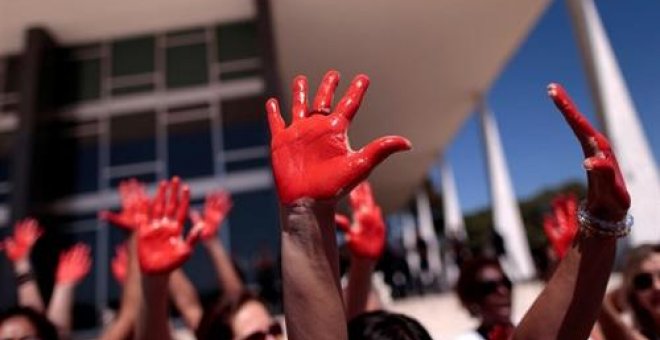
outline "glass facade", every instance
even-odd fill
[[[265,82],[261,71],[262,59],[256,21],[244,21],[113,40],[63,48],[61,97],[62,143],[73,155],[73,184],[69,192],[51,205],[53,216],[43,222],[58,230],[57,243],[51,251],[56,252],[80,240],[93,247],[94,263],[92,272],[76,291],[76,319],[86,320],[77,313],[85,313],[92,321],[83,321],[80,327],[98,326],[98,314],[104,307],[116,305],[121,291],[108,269],[116,248],[126,237],[124,232],[96,220],[98,210],[120,208],[115,192],[120,182],[128,178],[136,178],[146,183],[152,191],[159,180],[178,175],[191,184],[194,204],[202,206],[205,194],[224,186],[233,193],[234,207],[229,219],[221,229],[222,239],[250,282],[254,282],[256,254],[271,253],[275,258],[279,252],[276,197],[270,176],[268,156],[268,133],[263,109]],[[217,294],[217,277],[204,250],[198,247],[184,268],[202,296]],[[8,169],[12,150],[11,131],[0,132],[0,208],[4,207],[10,190]],[[2,98],[14,97],[19,85],[14,72],[16,58],[2,58],[5,72],[0,74]],[[2,99],[0,114],[10,111],[15,103]],[[0,228],[0,235],[9,232],[9,228]]]

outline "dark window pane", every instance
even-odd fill
[[[224,150],[231,150],[268,144],[268,135],[263,108],[264,98],[259,96],[235,99],[221,102],[223,128],[224,146]]]
[[[195,44],[193,45],[179,46],[168,48],[166,57],[167,63],[167,87],[172,88],[202,84],[208,82],[208,72],[207,49],[205,44]]]
[[[238,259],[241,263],[253,264],[257,254],[267,251],[275,258],[277,257],[279,246],[277,208],[277,201],[273,190],[263,190],[250,192],[234,194],[232,198],[234,204],[230,215],[229,216],[231,244],[231,253],[237,255]],[[248,270],[248,278],[253,276],[253,268],[243,268]]]
[[[9,169],[10,159],[12,156],[14,141],[14,135],[10,133],[0,133],[0,182],[9,180]]]
[[[84,60],[71,62],[70,74],[67,76],[71,86],[68,98],[71,98],[72,101],[79,101],[95,99],[99,98],[101,92],[100,69],[100,61],[97,59],[92,59],[88,60]]]
[[[74,164],[72,177],[73,179],[73,192],[78,193],[96,191],[98,187],[98,178],[99,168],[98,164],[99,160],[98,155],[98,145],[96,136],[92,136],[90,137],[78,138],[70,142],[73,147],[74,157]]]
[[[204,120],[170,125],[168,128],[168,148],[169,174],[173,175],[177,175],[183,178],[206,176],[211,176],[214,172],[214,156],[212,150],[212,143],[210,125],[210,120]]]
[[[242,70],[233,71],[227,71],[220,68],[220,80],[225,81],[235,80],[237,79],[253,77],[263,77],[262,69],[258,67],[255,68]]]
[[[150,37],[144,37],[134,38],[117,41],[112,44],[112,76],[119,76],[146,73],[155,71],[154,62],[154,56],[155,38]]]
[[[156,156],[156,148],[155,133],[156,125],[155,114],[152,112],[145,112],[122,116],[113,117],[110,122],[111,129],[110,165],[118,165],[149,161],[155,160]]]
[[[257,26],[255,21],[246,21],[244,22],[239,22],[222,25],[217,28],[218,59],[221,62],[256,57],[259,55],[258,45]]]

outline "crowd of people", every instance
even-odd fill
[[[126,242],[117,248],[111,266],[114,277],[123,286],[120,306],[113,321],[100,332],[101,339],[169,339],[173,337],[169,311],[170,303],[178,310],[187,328],[199,339],[265,340],[277,339],[432,339],[425,327],[412,317],[387,311],[372,287],[372,274],[385,246],[387,231],[383,215],[367,179],[372,170],[391,155],[412,148],[410,141],[400,136],[384,136],[355,151],[350,147],[346,131],[358,110],[370,81],[364,74],[354,78],[345,94],[333,108],[333,97],[340,79],[336,70],[326,73],[310,106],[307,80],[303,75],[293,79],[291,121],[287,127],[276,98],[266,101],[266,113],[270,128],[272,169],[280,204],[281,264],[284,318],[274,316],[259,298],[245,287],[217,233],[231,209],[231,197],[221,190],[207,195],[203,211],[190,210],[190,189],[178,176],[160,183],[155,194],[150,197],[143,184],[133,179],[120,183],[121,211],[100,213],[99,217],[126,231]],[[627,235],[633,222],[628,213],[631,201],[615,157],[606,138],[589,124],[560,85],[550,84],[548,93],[578,138],[585,155],[584,166],[588,180],[588,195],[581,205],[571,195],[557,198],[543,224],[557,263],[552,277],[519,323],[512,320],[512,283],[495,258],[477,257],[463,261],[455,291],[466,310],[481,322],[476,330],[469,330],[458,339],[660,339],[660,245],[644,245],[633,250],[625,267],[621,286],[606,294],[618,239]],[[19,305],[0,314],[0,339],[71,339],[71,316],[75,286],[88,274],[92,260],[89,247],[80,243],[60,255],[52,297],[47,305],[43,302],[30,265],[30,251],[43,232],[36,221],[29,218],[15,224],[13,234],[2,242],[2,250],[13,265]],[[211,308],[203,308],[195,288],[181,268],[199,243],[212,260],[222,294]],[[341,286],[336,231],[343,231],[350,253],[347,285]],[[337,202],[347,195],[352,213],[351,217],[336,214]]]

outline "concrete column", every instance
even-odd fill
[[[432,211],[428,195],[424,189],[418,189],[416,196],[417,218],[418,222],[419,234],[426,244],[427,250],[428,270],[429,271],[422,276],[422,280],[425,285],[430,285],[441,282],[440,281],[442,270],[442,265],[438,240],[434,227]]]
[[[456,259],[459,254],[455,254],[454,242],[465,242],[467,238],[463,216],[457,192],[454,174],[451,165],[448,160],[441,156],[437,168],[440,174],[443,203],[445,245],[443,253],[445,281],[449,286],[453,286],[458,278],[459,273],[459,269],[456,264]]]
[[[521,216],[510,178],[496,122],[490,111],[483,102],[480,108],[481,125],[487,160],[487,165],[495,231],[501,236],[504,242],[505,255],[500,258],[503,268],[512,279],[517,281],[531,278],[536,274]]]
[[[632,245],[660,242],[660,233],[657,229],[657,225],[660,220],[660,180],[656,164],[618,64],[599,16],[596,6],[592,0],[566,0],[569,9],[583,60],[596,109],[616,155],[632,198],[632,206],[629,212],[636,218],[630,239]]]

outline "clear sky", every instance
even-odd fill
[[[556,185],[572,179],[584,180],[585,176],[581,166],[582,157],[580,147],[563,119],[546,95],[546,84],[555,81],[564,85],[584,113],[595,123],[594,109],[568,11],[563,0],[554,0],[528,37],[495,82],[488,97],[489,104],[496,117],[515,192],[518,198],[525,198],[546,187]],[[630,1],[597,1],[598,9],[623,73],[656,161],[660,160],[660,2],[648,0]],[[473,115],[465,124],[456,137],[448,152],[448,157],[454,169],[462,209],[467,213],[489,205],[485,159],[477,116]]]

